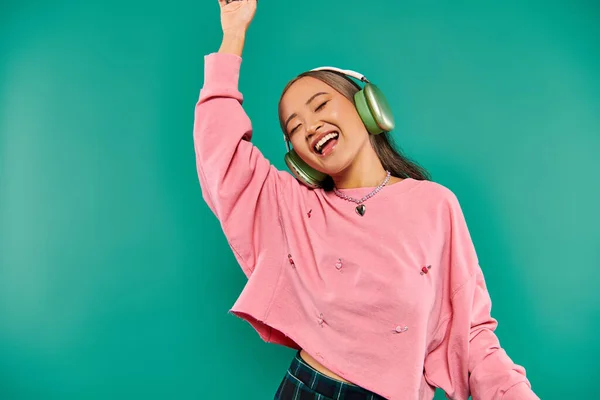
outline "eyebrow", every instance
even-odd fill
[[[325,92],[318,92],[309,98],[305,104],[308,105],[310,104],[313,99],[320,95],[327,94],[329,94]],[[297,115],[298,114],[294,113],[290,115],[286,121],[284,126],[287,128],[287,126],[291,119],[297,116]]]

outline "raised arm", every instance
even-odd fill
[[[223,1],[219,1],[223,26],[223,41],[219,52],[205,55],[204,84],[196,105],[193,131],[197,171],[204,200],[219,220],[229,243],[248,278],[253,271],[258,258],[272,258],[272,262],[277,264],[283,261],[284,245],[282,231],[279,222],[279,201],[281,193],[288,185],[297,184],[291,174],[276,169],[250,141],[252,137],[252,126],[249,118],[242,107],[243,97],[238,88],[239,75],[242,61],[241,56],[248,26],[256,8],[256,0],[246,0],[227,4]]]

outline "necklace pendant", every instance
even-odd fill
[[[364,216],[364,215],[366,211],[366,206],[363,204],[361,204],[356,207],[356,211],[360,216]]]

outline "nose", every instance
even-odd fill
[[[322,127],[322,123],[318,122],[316,122],[308,126],[307,133],[307,138],[310,138],[316,134],[318,130]]]

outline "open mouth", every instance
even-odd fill
[[[318,141],[314,146],[314,150],[317,154],[322,155],[329,153],[336,144],[340,134],[336,131],[331,133],[330,133],[325,136]]]

